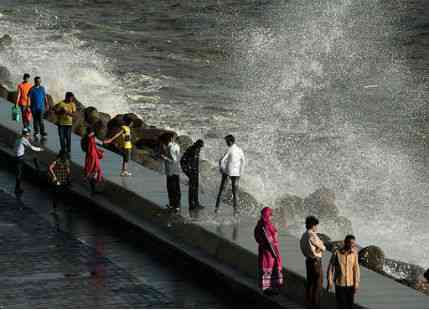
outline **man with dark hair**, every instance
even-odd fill
[[[333,288],[335,281],[335,289],[337,305],[340,308],[352,308],[354,305],[354,297],[359,287],[360,277],[360,270],[358,260],[358,254],[355,248],[355,237],[352,235],[346,235],[344,242],[344,246],[340,249],[335,251],[332,256],[329,264],[327,273],[328,285],[328,290]]]
[[[306,265],[307,278],[306,285],[306,302],[309,307],[318,307],[320,304],[320,296],[323,284],[322,263],[322,256],[326,249],[323,243],[317,235],[318,226],[319,222],[317,218],[313,216],[308,216],[305,221],[306,231],[302,236],[300,242],[301,250],[306,259],[305,263]]]
[[[69,155],[71,151],[71,137],[73,121],[73,117],[76,112],[75,100],[73,92],[66,92],[64,100],[56,104],[54,107],[55,114],[57,115],[57,122],[61,151]]]
[[[162,150],[161,157],[164,161],[165,165],[165,170],[168,196],[169,200],[169,207],[176,212],[180,211],[181,200],[180,177],[179,165],[180,149],[179,145],[174,142],[175,138],[174,134],[168,134],[163,136],[162,143]]]
[[[238,215],[238,205],[239,183],[240,177],[244,169],[245,163],[245,158],[242,149],[238,147],[235,143],[235,139],[233,135],[228,135],[224,138],[228,147],[227,151],[219,162],[220,170],[222,178],[219,191],[216,202],[215,211],[217,213],[219,209],[220,202],[222,193],[224,191],[228,178],[231,179],[232,187],[233,200],[234,216]]]
[[[48,100],[47,99],[45,88],[41,84],[41,79],[38,75],[34,80],[34,86],[30,90],[28,94],[29,104],[32,114],[33,118],[34,136],[37,140],[40,132],[42,138],[46,137],[47,135],[44,124],[43,116],[46,109]]]
[[[197,140],[194,144],[187,149],[182,157],[180,162],[182,170],[189,179],[189,209],[193,210],[204,207],[199,204],[199,196],[198,198],[199,190],[199,158],[201,149],[204,145],[203,140]]]
[[[30,76],[27,72],[23,76],[23,81],[17,85],[17,98],[16,105],[20,107],[22,115],[23,125],[24,128],[28,128],[30,125],[29,118],[28,114],[31,115],[31,113],[29,109],[29,104],[28,95],[33,85],[29,82]]]
[[[31,132],[28,128],[24,128],[22,131],[21,137],[18,138],[15,143],[15,151],[16,173],[16,178],[15,193],[18,195],[22,194],[23,192],[21,185],[22,173],[24,162],[24,157],[26,148],[29,148],[34,151],[38,152],[42,151],[42,148],[34,146],[30,143]]]

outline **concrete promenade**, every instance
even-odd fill
[[[257,247],[252,235],[256,219],[242,215],[239,222],[232,222],[230,208],[222,206],[221,214],[216,218],[213,217],[213,201],[204,195],[201,196],[201,203],[209,207],[198,215],[198,219],[190,218],[186,208],[182,208],[182,216],[170,216],[164,207],[168,201],[165,189],[165,177],[133,162],[129,166],[133,176],[126,179],[119,176],[121,160],[119,155],[106,150],[102,165],[106,178],[103,194],[91,195],[88,186],[82,179],[82,164],[85,158],[80,148],[80,137],[72,135],[72,157],[74,181],[73,192],[78,195],[134,224],[165,243],[191,257],[217,272],[233,285],[245,289],[254,294],[260,294],[256,286],[257,258]],[[356,300],[357,306],[368,308],[429,308],[429,297],[369,270],[362,268],[362,286]],[[286,285],[282,295],[270,300],[275,304],[287,307],[298,307],[303,304],[305,269],[303,258],[299,250],[297,239],[280,227],[281,252],[284,258]],[[11,154],[10,150],[22,126],[12,121],[10,113],[11,105],[0,99],[0,143],[4,152]],[[45,167],[55,156],[59,149],[56,126],[46,122],[49,137],[44,145],[45,151],[37,155],[41,163]],[[324,306],[331,307],[335,305],[333,295],[324,291],[322,301]],[[182,206],[187,206],[187,187],[182,183]],[[30,166],[33,155],[28,154],[27,159]],[[324,257],[325,270],[329,257]]]

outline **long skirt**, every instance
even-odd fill
[[[263,248],[259,247],[258,263],[259,271],[259,285],[262,290],[271,289],[276,289],[280,288],[283,284],[282,264],[281,259],[279,263],[276,258],[275,259],[270,251]]]

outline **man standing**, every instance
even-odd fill
[[[71,150],[71,137],[73,121],[73,117],[76,110],[74,94],[71,92],[66,92],[64,100],[56,104],[54,107],[55,114],[57,115],[57,121],[58,131],[60,142],[61,151],[65,153],[70,154]]]
[[[47,135],[45,128],[43,118],[44,113],[47,105],[47,100],[45,88],[41,84],[41,78],[36,76],[34,80],[35,84],[31,89],[28,94],[30,108],[33,116],[34,134],[35,139],[38,139],[39,131],[43,139]]]
[[[201,209],[204,207],[199,204],[199,158],[201,149],[204,145],[203,140],[197,140],[194,144],[187,149],[182,157],[180,162],[182,170],[189,179],[189,210]]]
[[[23,76],[23,81],[17,85],[17,99],[16,104],[20,107],[22,115],[23,125],[24,128],[27,128],[31,125],[28,121],[29,118],[24,116],[28,113],[30,113],[28,96],[29,92],[33,85],[29,82],[30,76],[27,72]]]
[[[15,193],[18,195],[23,193],[22,186],[21,188],[22,171],[24,163],[25,148],[29,148],[34,151],[38,152],[42,151],[42,148],[38,147],[32,145],[29,140],[31,135],[29,129],[25,128],[22,131],[21,137],[18,138],[15,143],[15,150],[16,172],[16,178]]]
[[[228,135],[224,138],[228,148],[229,146],[228,150],[222,158],[219,165],[222,178],[220,187],[216,202],[215,211],[217,213],[219,209],[220,202],[222,193],[224,190],[228,178],[231,179],[232,187],[233,200],[234,216],[238,215],[238,200],[239,184],[240,176],[244,170],[245,162],[245,158],[242,149],[238,147],[235,143],[235,139],[233,135]]]
[[[320,304],[320,296],[323,284],[322,265],[321,258],[326,249],[323,243],[317,235],[318,226],[319,222],[317,218],[313,216],[308,216],[305,223],[306,227],[306,231],[302,236],[300,242],[301,250],[306,259],[306,271],[307,275],[306,288],[306,302],[309,307],[318,307]]]
[[[163,154],[161,154],[161,158],[164,160],[165,166],[165,170],[167,185],[167,189],[169,201],[169,207],[176,211],[176,212],[180,211],[180,205],[181,199],[179,162],[180,153],[180,149],[179,144],[175,143],[173,134],[166,134],[163,143]]]
[[[357,252],[355,248],[355,237],[352,235],[347,235],[344,241],[344,245],[341,249],[334,252],[329,263],[327,274],[328,284],[328,290],[333,288],[335,281],[335,289],[337,305],[340,308],[352,308],[354,305],[354,297],[359,287],[360,277],[360,271]]]

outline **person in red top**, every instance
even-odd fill
[[[23,76],[23,81],[17,85],[17,98],[16,105],[20,107],[21,109],[22,114],[23,126],[24,128],[28,128],[30,124],[31,120],[31,112],[28,105],[28,94],[33,85],[29,82],[30,76],[30,74],[26,73]]]
[[[102,159],[104,154],[103,150],[96,148],[96,139],[94,131],[91,127],[88,126],[86,136],[82,140],[83,147],[86,153],[85,160],[84,170],[85,178],[90,182],[92,192],[95,193],[95,185],[103,180],[103,172],[100,164],[100,160]]]

